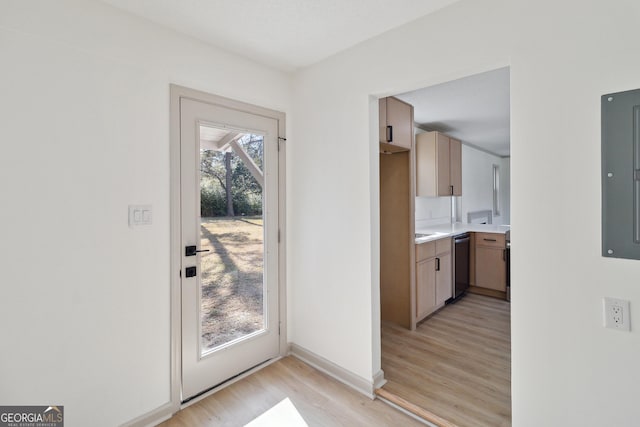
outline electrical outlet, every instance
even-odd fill
[[[626,331],[630,331],[630,319],[629,317],[630,311],[629,307],[630,305],[628,300],[624,300],[606,297],[603,299],[604,319],[604,326],[607,328],[616,329]]]

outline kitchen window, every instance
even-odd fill
[[[493,164],[493,216],[500,216],[499,208],[500,210],[499,201],[499,184],[500,178],[499,165]]]

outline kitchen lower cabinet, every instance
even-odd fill
[[[505,238],[504,234],[494,233],[475,233],[475,281],[474,285],[479,288],[483,288],[506,293],[506,253]]]
[[[452,271],[451,238],[444,238],[416,245],[416,321],[420,321],[444,305],[445,301],[452,297]]]
[[[452,259],[451,252],[440,254],[437,259],[436,272],[435,302],[437,306],[441,306],[447,300],[453,296],[452,277]]]
[[[434,309],[436,305],[436,258],[431,258],[417,263],[416,268],[416,315],[418,319],[422,319],[431,313]]]

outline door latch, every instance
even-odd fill
[[[208,252],[210,251],[209,249],[201,250],[197,250],[197,248],[194,244],[193,246],[186,246],[185,249],[185,256],[194,256],[198,253],[204,252]]]

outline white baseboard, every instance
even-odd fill
[[[375,389],[382,387],[386,382],[384,378],[384,373],[381,369],[373,376],[373,380],[369,381],[302,347],[292,343],[289,346],[289,354],[303,361],[318,370],[328,375],[371,399],[375,399]],[[175,412],[201,400],[264,367],[280,359],[280,356],[262,364],[192,400],[185,404],[179,405],[168,402],[154,410],[140,416],[121,425],[121,427],[152,427],[172,417]]]
[[[263,363],[229,380],[199,396],[190,400],[186,403],[174,405],[173,403],[169,402],[162,406],[148,413],[141,415],[135,419],[121,425],[121,427],[151,427],[156,426],[170,418],[180,410],[184,409],[191,405],[200,401],[227,387],[261,369],[281,359],[279,356]]]
[[[289,354],[303,361],[313,367],[372,399],[375,399],[375,389],[381,387],[386,381],[384,378],[384,372],[381,370],[373,376],[373,381],[367,380],[308,350],[292,342],[289,346]]]
[[[384,377],[384,373],[382,369],[381,369],[374,375],[373,380],[373,389],[375,393],[375,389],[381,388],[385,385],[387,381]]]

